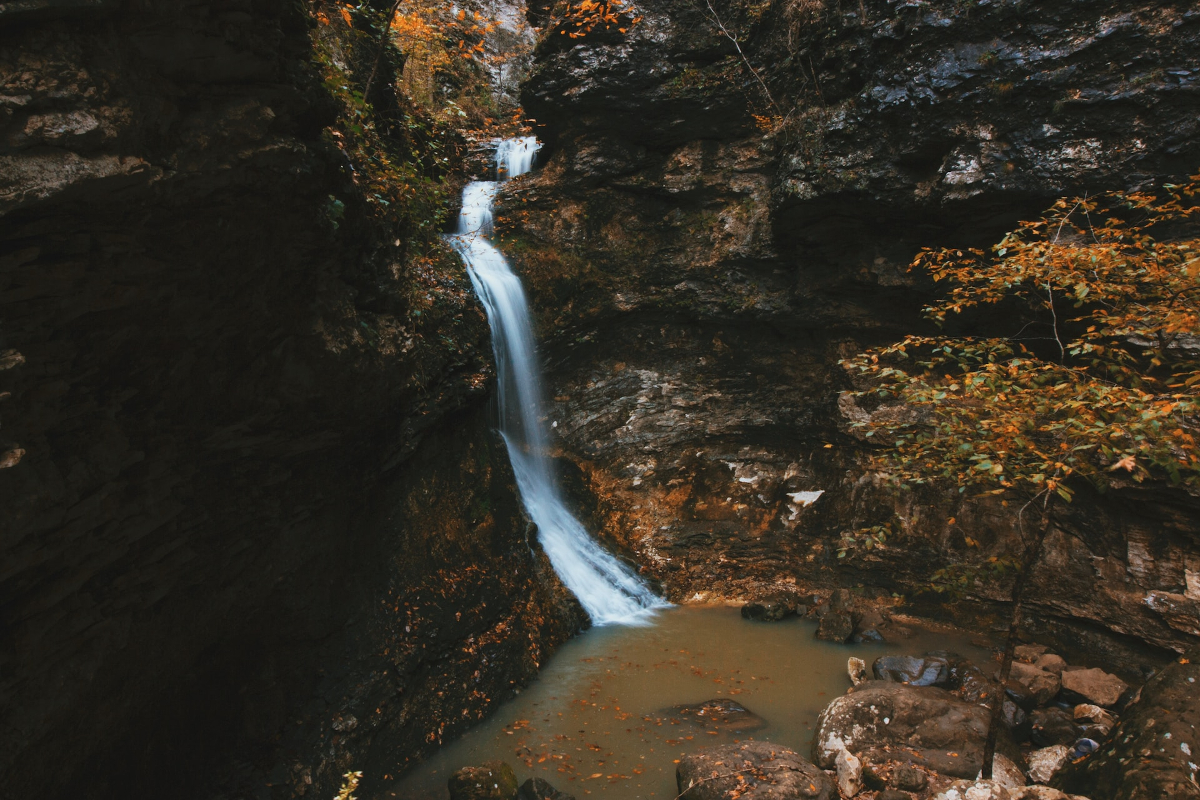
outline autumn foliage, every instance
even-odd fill
[[[887,445],[875,458],[876,466],[900,484],[947,483],[959,489],[1019,497],[1072,499],[1072,479],[1085,479],[1103,490],[1114,473],[1200,487],[1200,453],[1195,439],[1200,387],[1200,241],[1197,237],[1199,176],[1185,184],[1166,187],[1162,194],[1130,193],[1059,201],[1042,220],[1022,223],[989,252],[927,249],[912,264],[949,288],[947,296],[925,309],[928,317],[939,324],[980,307],[1001,305],[1023,324],[1006,335],[971,337],[915,336],[857,357],[844,365],[872,386],[858,394],[909,407],[909,414],[878,414],[860,425]]]
[[[1025,589],[1061,502],[1070,502],[1082,480],[1104,491],[1115,473],[1139,481],[1154,478],[1193,488],[1200,486],[1200,453],[1196,439],[1200,413],[1200,205],[1199,174],[1183,185],[1165,187],[1163,194],[1127,193],[1059,201],[1042,220],[1023,223],[987,253],[977,250],[925,250],[912,263],[950,291],[924,311],[938,325],[992,306],[1002,308],[1013,330],[998,336],[913,336],[845,362],[846,369],[870,386],[856,395],[882,402],[859,426],[882,440],[872,463],[901,488],[927,484],[1016,501],[1017,553],[994,555],[972,573],[943,568],[930,579],[965,591],[987,576],[1014,573],[1009,633],[997,678],[1000,687],[1007,682],[1022,621]],[[1003,704],[993,701],[981,776],[990,779]],[[882,533],[858,534],[877,544]]]

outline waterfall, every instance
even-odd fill
[[[654,595],[635,573],[596,542],[566,506],[548,455],[548,437],[543,422],[541,382],[529,309],[520,280],[488,237],[492,230],[492,206],[499,182],[478,180],[465,186],[457,233],[449,237],[452,246],[463,256],[476,292],[487,310],[497,371],[500,425],[525,510],[538,528],[539,541],[564,584],[575,594],[595,625],[644,620],[649,611],[669,605]],[[534,136],[499,141],[496,153],[497,177],[502,180],[530,171],[539,144]]]

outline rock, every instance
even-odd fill
[[[1023,787],[1026,783],[1025,775],[1021,769],[1010,759],[1000,753],[996,753],[993,760],[993,770],[992,781],[1006,788],[1012,789]]]
[[[796,613],[797,609],[794,598],[785,594],[773,594],[748,602],[742,606],[741,612],[742,618],[758,621],[778,621]]]
[[[1042,747],[1047,747],[1055,745],[1071,745],[1080,737],[1082,730],[1080,726],[1076,724],[1071,714],[1063,709],[1054,707],[1043,709],[1036,709],[1030,714],[1031,728],[1031,738],[1035,745]]]
[[[1025,644],[1021,645],[1017,645],[1014,650],[1014,660],[1031,664],[1037,661],[1037,659],[1045,654],[1049,648],[1043,645]]]
[[[851,638],[854,643],[873,642],[882,642],[886,640],[882,632],[885,622],[881,613],[873,608],[869,608],[860,613],[855,622],[855,629]]]
[[[900,765],[895,768],[889,781],[889,785],[897,789],[912,792],[922,792],[928,787],[929,779],[926,773],[914,767],[906,765]]]
[[[835,610],[831,608],[821,618],[814,637],[821,640],[839,643],[845,643],[853,636],[854,628],[852,616],[848,611]]]
[[[1035,703],[1039,705],[1044,705],[1052,700],[1058,693],[1061,687],[1061,681],[1058,675],[1039,668],[1031,664],[1013,661],[1010,676],[1025,687],[1033,694]]]
[[[854,688],[846,695],[834,700],[822,713],[813,747],[814,759],[821,768],[834,769],[837,753],[844,747],[863,760],[876,764],[902,759],[954,777],[975,776],[980,772],[983,744],[989,721],[988,708],[964,702],[948,692],[937,688],[871,681]],[[1008,736],[1002,733],[999,748],[1016,757],[1016,750]]]
[[[1077,670],[1066,670],[1061,674],[1062,686],[1065,691],[1095,705],[1110,707],[1116,705],[1128,687],[1124,681],[1099,669],[1098,668]]]
[[[865,662],[861,658],[855,657],[849,657],[847,664],[847,673],[853,685],[857,686],[867,680],[867,675]]]
[[[876,796],[876,800],[911,800],[911,796],[905,792],[900,790],[888,788],[880,792]]]
[[[955,782],[935,796],[934,800],[1011,800],[1013,796],[1007,788],[994,781],[977,780],[973,781],[961,780]]]
[[[1087,798],[1076,795],[1068,795],[1057,789],[1047,786],[1036,785],[1025,787],[1010,794],[1011,800],[1089,800]]]
[[[1028,714],[1005,696],[1003,704],[1002,720],[1008,729],[1015,742],[1023,742],[1030,739],[1032,731],[1032,725]]]
[[[1023,709],[1027,711],[1032,711],[1038,705],[1037,696],[1029,687],[1017,680],[1010,673],[1010,677],[1005,686],[1005,691],[1006,697]]]
[[[1093,704],[1081,704],[1074,707],[1073,714],[1074,721],[1081,726],[1083,736],[1100,741],[1107,738],[1117,723],[1117,719],[1114,714]]]
[[[573,796],[557,790],[553,785],[541,778],[537,777],[528,780],[519,787],[515,800],[576,800]]]
[[[511,766],[501,761],[490,761],[478,766],[465,767],[456,771],[448,780],[448,787],[451,800],[515,800],[518,789],[516,776]]]
[[[1072,716],[1075,721],[1081,723],[1088,723],[1107,724],[1110,728],[1115,726],[1117,721],[1116,715],[1109,711],[1095,704],[1077,704],[1072,711]]]
[[[938,686],[947,684],[950,678],[949,665],[946,659],[936,656],[914,657],[915,656],[883,656],[876,659],[872,666],[872,670],[876,679],[897,682],[917,686]]]
[[[860,760],[844,748],[836,755],[835,762],[838,788],[841,796],[846,798],[855,796],[862,787],[862,764]]]
[[[1048,783],[1066,761],[1070,751],[1066,745],[1058,744],[1036,750],[1029,754],[1028,759],[1029,769],[1028,774],[1030,779],[1037,783]]]
[[[766,726],[766,720],[733,700],[725,698],[718,698],[695,704],[674,706],[665,711],[666,716],[675,717],[708,728],[713,728],[735,733],[747,733],[758,730]]]
[[[1066,791],[1109,800],[1195,800],[1200,797],[1200,791],[1194,782],[1200,749],[1200,690],[1200,652],[1199,648],[1189,653],[1188,658],[1168,665],[1141,688],[1140,696],[1125,709],[1107,744],[1098,752],[1078,763],[1067,763],[1055,777],[1053,785]]]
[[[836,800],[836,790],[829,776],[792,750],[766,742],[750,741],[712,748],[684,756],[677,767],[678,792],[688,800],[731,800],[735,797],[752,800]]]
[[[1037,659],[1034,663],[1036,667],[1056,675],[1061,675],[1067,665],[1066,661],[1060,656],[1053,654],[1044,654]]]

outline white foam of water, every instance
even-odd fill
[[[567,508],[549,460],[547,434],[542,424],[542,391],[530,314],[522,285],[499,250],[486,238],[492,229],[492,207],[498,185],[495,181],[472,182],[464,190],[458,232],[449,239],[464,260],[476,291],[487,310],[497,368],[500,428],[505,440],[523,504],[539,531],[539,540],[563,583],[575,594],[595,625],[643,621],[654,609],[666,606],[631,569],[601,547]],[[539,145],[533,136],[499,141],[496,154],[497,174],[503,179],[529,172]]]

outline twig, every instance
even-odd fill
[[[722,34],[732,42],[742,60],[759,84],[771,107],[778,112],[779,108],[765,83],[757,71],[752,65],[742,50],[738,41],[726,28],[712,5],[711,0],[705,0],[708,9],[714,21]]]
[[[363,100],[369,103],[369,97],[370,89],[375,78],[385,49],[387,36],[391,29],[392,23],[400,5],[403,0],[395,0],[388,14],[379,38],[376,55],[371,72],[365,85],[363,95]]]

